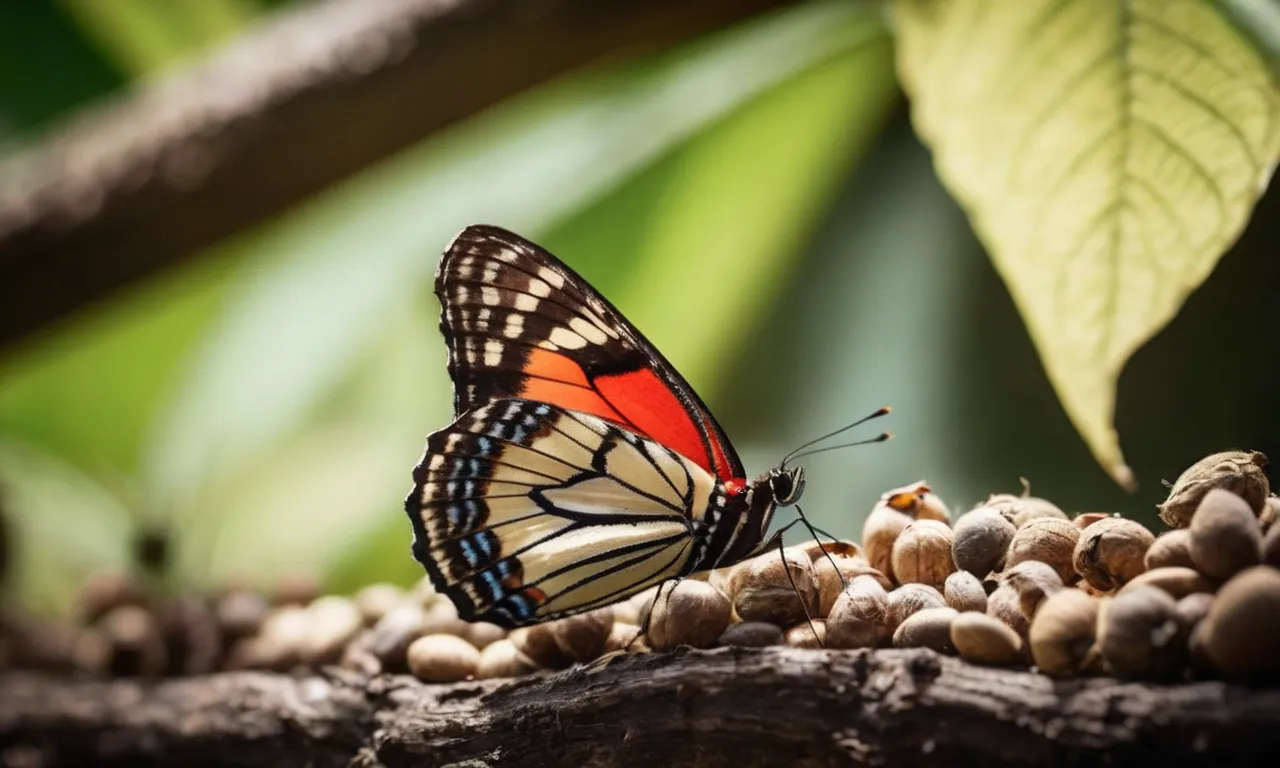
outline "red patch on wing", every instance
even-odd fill
[[[525,381],[520,393],[520,397],[552,404],[564,409],[584,412],[623,426],[630,426],[625,418],[621,415],[593,389],[571,384],[543,379],[530,378]]]
[[[575,384],[585,388],[590,386],[588,379],[580,366],[570,358],[565,355],[539,348],[532,351],[523,369],[523,373],[532,376]]]

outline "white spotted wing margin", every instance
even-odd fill
[[[703,517],[718,483],[706,470],[672,450],[591,415],[536,401],[508,398],[465,412],[451,425],[428,436],[424,457],[414,471],[415,486],[405,502],[414,530],[413,556],[423,564],[436,590],[450,598],[465,621],[488,621],[510,629],[608,606],[666,580],[691,573],[708,536]]]

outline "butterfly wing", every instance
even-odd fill
[[[744,470],[726,435],[688,383],[620,312],[571,269],[542,248],[504,229],[476,224],[462,231],[446,250],[437,272],[435,290],[442,304],[441,327],[449,349],[448,368],[455,388],[455,416],[503,397],[525,398],[595,415],[658,442],[687,457],[722,480],[742,482]]]
[[[688,573],[697,558],[701,542],[696,533],[700,516],[716,494],[716,481],[705,469],[672,450],[590,414],[565,410],[547,402],[500,398],[465,413],[451,425],[429,436],[423,459],[414,470],[415,487],[405,503],[415,531],[414,556],[424,564],[437,591],[451,598],[465,620],[491,622],[508,628],[550,620],[612,604],[667,579]]]

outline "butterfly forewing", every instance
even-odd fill
[[[429,436],[425,454],[414,475],[416,485],[406,504],[415,528],[415,555],[426,567],[435,587],[453,600],[462,617],[512,627],[576,613],[610,604],[667,579],[687,573],[697,558],[699,526],[709,505],[723,503],[715,478],[701,466],[662,445],[588,413],[567,410],[546,402],[502,398],[464,412],[452,425]]]

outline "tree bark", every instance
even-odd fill
[[[260,220],[435,131],[537,83],[607,57],[629,57],[705,33],[794,0],[322,0],[282,12],[203,61],[88,112],[33,149],[0,164],[0,349],[89,303]]]
[[[646,654],[527,678],[431,686],[407,677],[364,678],[337,669],[310,678],[247,672],[161,681],[78,682],[31,673],[10,673],[0,678],[0,756],[6,765],[365,766],[747,766],[955,765],[1272,765],[1280,745],[1280,692],[1211,681],[1163,685],[1096,679],[1056,681],[1035,673],[979,667],[926,650],[822,651],[723,648]]]

